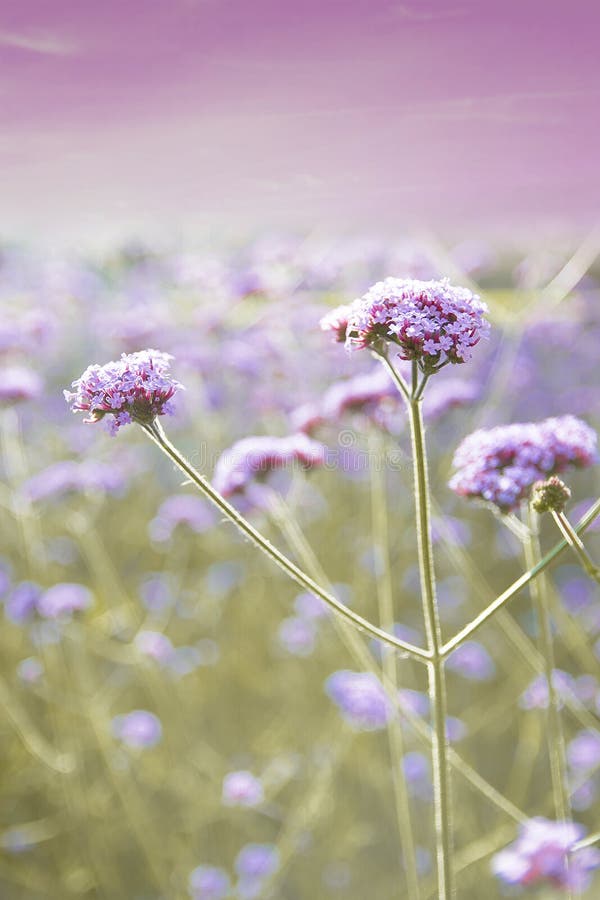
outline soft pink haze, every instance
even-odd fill
[[[114,230],[186,231],[190,229],[247,230],[281,226],[349,228],[360,231],[422,227],[472,231],[480,227],[527,227],[549,222],[584,228],[596,221],[600,207],[598,102],[600,97],[600,8],[594,0],[510,0],[506,3],[475,0],[320,0],[159,0],[65,0],[4,2],[0,2],[0,135],[2,236],[69,234],[79,237]]]

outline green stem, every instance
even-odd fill
[[[578,557],[586,573],[594,580],[600,584],[600,568],[593,561],[589,555],[582,541],[574,529],[566,515],[562,512],[552,511],[553,517],[565,539]]]
[[[360,667],[366,671],[371,671],[381,680],[389,700],[397,714],[405,720],[420,740],[430,749],[432,745],[432,730],[415,712],[400,703],[397,690],[384,671],[379,672],[373,663],[373,658],[366,649],[356,630],[340,617],[333,617],[332,622],[342,641]],[[329,587],[328,579],[324,574],[315,554],[280,495],[273,493],[270,505],[273,519],[289,546],[298,556],[305,568]],[[462,776],[473,789],[516,822],[521,823],[528,817],[480,775],[450,747],[449,752],[449,763],[453,771]]]
[[[425,662],[431,657],[429,652],[385,632],[347,607],[319,585],[273,545],[256,529],[199,473],[193,467],[168,439],[158,420],[150,424],[141,426],[145,432],[175,464],[229,520],[290,577],[303,588],[321,599],[356,627],[414,659]]]
[[[566,786],[566,758],[564,737],[560,715],[559,700],[554,681],[554,674],[556,669],[551,620],[547,606],[548,586],[546,578],[543,574],[531,583],[530,590],[538,622],[540,650],[544,660],[544,672],[548,693],[547,724],[547,743],[550,766],[555,815],[558,821],[567,822],[571,819],[570,807]],[[526,566],[531,569],[541,558],[541,550],[539,538],[539,520],[536,512],[529,505],[527,509],[529,530],[523,544]],[[572,897],[570,889],[567,896]]]
[[[520,577],[477,616],[441,647],[444,658],[460,645],[491,618],[524,587],[540,575],[568,546],[568,542],[564,540],[555,545],[539,562]],[[590,508],[575,527],[576,534],[582,532],[600,515],[600,498]]]
[[[380,626],[391,628],[394,622],[394,609],[389,547],[389,528],[385,476],[385,472],[380,463],[383,459],[383,447],[381,441],[374,439],[372,445],[374,450],[371,468],[371,508],[373,532],[378,551],[382,554],[382,574],[376,581],[376,588]],[[388,723],[387,733],[392,766],[392,781],[394,792],[399,836],[403,854],[408,895],[413,900],[420,900],[421,895],[417,866],[409,797],[403,766],[404,742],[400,718],[395,716]],[[397,695],[398,679],[395,655],[384,650],[382,661],[383,672]]]
[[[452,836],[450,784],[446,727],[446,691],[441,632],[438,615],[431,535],[428,478],[424,431],[420,400],[411,399],[408,406],[410,419],[413,456],[416,517],[422,599],[428,646],[431,658],[428,663],[429,695],[433,719],[433,740],[432,744],[435,820],[437,841],[438,891],[439,900],[450,900],[455,894],[452,866]]]

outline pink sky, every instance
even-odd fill
[[[0,3],[0,176],[3,236],[69,233],[76,236],[138,228],[172,232],[198,227],[234,230],[290,225],[371,231],[417,227],[473,231],[478,228],[535,225],[548,221],[582,228],[597,220],[600,204],[599,56],[600,15],[595,0],[406,0],[277,0],[22,0]]]

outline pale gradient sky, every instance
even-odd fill
[[[405,3],[385,0],[173,0],[0,0],[0,182],[3,236],[68,234],[76,237],[129,229],[175,232],[196,227],[239,230],[282,225],[404,230],[413,226],[472,231],[484,226],[536,226],[545,220],[583,228],[600,217],[599,37],[600,13],[596,0],[409,0]]]

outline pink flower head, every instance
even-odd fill
[[[262,782],[250,772],[246,770],[240,770],[227,773],[223,781],[222,798],[224,804],[230,806],[238,806],[251,807],[259,805],[264,801],[264,792]]]
[[[43,384],[39,375],[31,369],[21,366],[11,366],[0,370],[0,405],[10,405],[29,400],[36,399],[42,392]]]
[[[172,414],[173,410],[171,401],[176,392],[183,387],[168,374],[171,355],[150,349],[129,354],[122,354],[120,361],[107,363],[103,366],[91,365],[73,385],[75,392],[64,391],[64,395],[73,412],[88,412],[85,423],[96,423],[108,414],[112,414],[111,433],[115,433],[121,426],[134,422],[149,424],[159,415]]]
[[[213,483],[216,489],[226,497],[243,492],[254,479],[263,480],[269,472],[291,465],[298,464],[306,468],[322,465],[325,461],[326,447],[301,433],[281,438],[266,436],[248,437],[237,442],[220,457],[215,468]]]
[[[484,316],[488,307],[468,289],[450,285],[449,281],[423,281],[390,277],[377,283],[362,297],[352,303],[346,333],[346,347],[351,350],[369,347],[377,349],[390,342],[400,348],[400,358],[407,360],[417,360],[423,372],[434,372],[446,363],[462,363],[470,360],[474,347],[489,333],[489,325]]]
[[[344,343],[346,339],[347,326],[352,309],[351,305],[340,305],[321,318],[320,323],[321,330],[325,332],[332,332],[335,342]]]
[[[345,413],[349,412],[372,411],[383,401],[390,398],[396,400],[398,396],[397,389],[384,369],[379,365],[375,370],[335,383],[328,388],[323,398],[323,403],[322,407],[324,416],[329,419],[338,419]]]
[[[557,887],[584,891],[590,884],[591,872],[600,866],[600,849],[589,847],[573,851],[574,845],[585,835],[585,829],[578,824],[557,822],[538,817],[525,821],[521,827],[519,836],[515,842],[493,857],[492,866],[493,873],[510,885],[533,886],[546,883]]]
[[[519,423],[476,431],[463,440],[456,451],[453,462],[457,471],[449,483],[450,488],[462,496],[481,499],[495,505],[504,513],[515,509],[523,499],[527,498],[534,483],[571,467],[588,467],[597,460],[597,435],[587,424],[571,415],[558,418],[550,418],[537,423]]]

